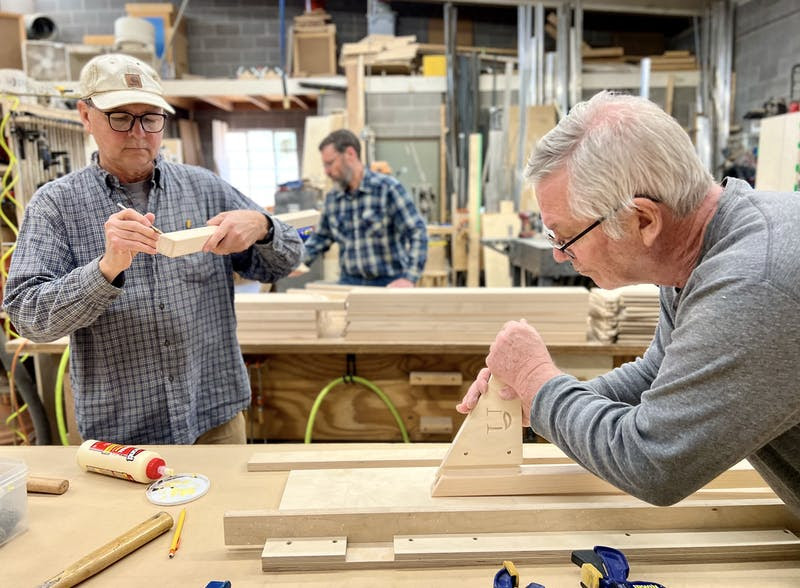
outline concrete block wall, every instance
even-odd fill
[[[281,65],[279,40],[280,27],[278,3],[259,0],[191,0],[184,13],[187,29],[191,73],[208,77],[235,77],[238,67],[275,67]],[[81,43],[84,35],[113,34],[113,24],[116,19],[125,15],[125,3],[136,3],[128,0],[36,0],[35,11],[51,16],[58,29],[57,41],[68,43]],[[365,3],[355,0],[342,0],[336,2],[328,11],[337,27],[337,43],[354,42],[366,36]],[[304,11],[305,0],[286,0],[286,26],[291,26],[293,18]],[[180,0],[172,0],[175,15],[180,7]]]
[[[800,63],[800,4],[795,0],[752,0],[738,6],[736,10],[734,67],[736,72],[735,110],[734,115],[736,121],[740,122],[747,111],[759,108],[771,97],[789,99],[790,89],[790,73],[793,65]]]

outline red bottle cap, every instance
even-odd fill
[[[147,463],[146,473],[147,477],[153,480],[160,479],[163,475],[159,472],[159,468],[166,465],[165,461],[161,458],[153,458]]]

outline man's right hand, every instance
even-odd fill
[[[140,252],[151,254],[155,254],[159,235],[153,230],[152,226],[155,216],[151,213],[143,215],[132,209],[126,209],[111,215],[104,224],[106,248],[103,256],[99,263],[101,272],[108,282],[113,282],[116,277],[130,266],[135,255]]]
[[[523,426],[529,426],[531,405],[534,397],[544,383],[553,377],[562,373],[554,364],[539,333],[523,319],[519,321],[510,321],[505,324],[493,342],[486,360],[487,367],[481,370],[461,402],[456,407],[458,412],[466,414],[475,407],[480,396],[486,392],[490,373],[506,384],[499,392],[501,398],[508,399],[519,396],[522,402],[523,416]]]

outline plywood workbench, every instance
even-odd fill
[[[334,444],[317,444],[309,446],[285,445],[211,446],[153,446],[179,472],[202,472],[212,481],[208,495],[186,505],[187,515],[180,548],[174,560],[168,558],[170,531],[80,585],[90,587],[128,587],[152,585],[168,587],[204,587],[209,580],[230,580],[234,588],[258,586],[287,586],[369,588],[380,586],[486,588],[492,585],[493,575],[502,564],[482,566],[459,565],[448,569],[335,571],[306,573],[262,573],[258,550],[233,550],[224,545],[223,515],[228,510],[277,508],[288,476],[287,472],[275,471],[247,472],[246,465],[252,454],[274,451],[291,467],[291,456],[305,457],[343,448]],[[75,464],[75,447],[0,447],[0,457],[24,458],[31,472],[40,475],[69,478],[70,488],[64,496],[28,495],[29,530],[0,548],[4,586],[32,586],[38,584],[89,552],[162,509],[176,517],[181,507],[156,507],[145,500],[145,486],[85,472]],[[693,587],[737,587],[786,588],[796,586],[800,573],[800,561],[753,562],[743,561],[728,564],[632,565],[632,577],[658,581],[672,588]],[[562,565],[520,566],[523,581],[541,582],[549,588],[578,587],[579,569],[567,561]],[[370,450],[370,444],[347,444],[345,448]]]
[[[483,364],[489,348],[485,343],[403,343],[330,339],[300,341],[271,341],[242,343],[241,349],[251,367],[251,379],[255,397],[261,396],[261,411],[251,410],[248,435],[252,439],[303,441],[309,412],[316,396],[329,381],[346,374],[348,354],[355,359],[356,374],[373,382],[392,400],[402,417],[412,441],[450,441],[464,418],[454,410]],[[401,438],[396,422],[377,396],[359,385],[342,385],[334,388],[321,406],[313,430],[313,441],[397,441]],[[606,372],[644,352],[643,346],[585,343],[548,346],[553,358],[564,371],[584,379]],[[66,338],[50,343],[28,343],[24,351],[35,355],[37,385],[48,414],[54,414],[53,399],[56,366],[67,342]],[[461,385],[411,385],[408,378],[411,372],[459,372],[462,377]],[[428,433],[422,423],[423,417],[434,418],[438,424],[439,433]],[[20,344],[16,339],[5,346],[12,354]]]

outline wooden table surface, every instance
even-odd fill
[[[453,354],[475,353],[488,354],[489,345],[483,341],[478,343],[467,341],[456,343],[446,343],[425,341],[411,342],[397,342],[355,341],[342,338],[321,338],[314,340],[283,340],[279,341],[266,339],[262,342],[249,342],[240,344],[242,352],[247,354],[294,353],[347,353],[370,354],[400,353]],[[620,357],[639,356],[646,350],[647,346],[626,344],[606,344],[595,342],[547,345],[552,355],[590,355]],[[51,342],[37,343],[29,341],[25,344],[25,353],[46,353],[59,354],[63,352],[69,341],[67,336]],[[10,353],[16,352],[23,339],[14,339],[6,342],[6,350]]]
[[[275,445],[210,446],[153,446],[177,472],[199,472],[209,477],[212,487],[207,495],[185,505],[187,512],[180,549],[174,559],[168,559],[171,530],[80,585],[93,587],[188,586],[202,588],[211,580],[231,580],[233,588],[257,586],[284,586],[370,588],[382,586],[491,588],[495,571],[501,566],[461,567],[449,569],[318,572],[305,574],[261,572],[260,550],[233,550],[224,546],[223,515],[228,510],[277,508],[287,477],[287,472],[247,472],[246,463],[254,453],[276,452],[292,455],[286,449],[317,453],[337,449],[369,448],[368,444],[317,444],[305,446]],[[158,512],[166,509],[176,520],[181,507],[159,507],[147,502],[144,485],[82,471],[75,463],[76,448],[55,446],[0,447],[0,456],[25,460],[31,474],[69,478],[70,488],[63,496],[28,494],[28,530],[0,548],[0,574],[2,586],[37,586],[75,561]],[[631,578],[657,581],[671,587],[797,587],[800,576],[800,561],[754,563],[632,566]],[[550,588],[579,587],[579,569],[567,561],[558,566],[519,566],[523,586],[534,580]]]

